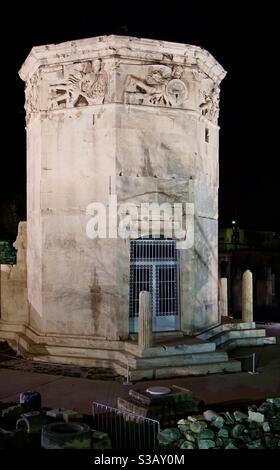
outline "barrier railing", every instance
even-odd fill
[[[117,409],[101,403],[93,402],[92,405],[93,425],[94,429],[108,433],[111,439],[113,449],[157,449],[157,435],[160,430],[160,424],[158,421],[148,418],[129,412]]]

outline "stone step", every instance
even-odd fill
[[[226,360],[228,361],[214,363],[198,364],[185,366],[181,366],[173,367],[175,366],[144,369],[130,370],[130,380],[134,381],[146,379],[161,379],[175,377],[204,375],[212,373],[222,373],[226,372],[230,373],[235,372],[241,372],[241,362],[234,360]],[[123,367],[122,371],[122,375],[125,375],[126,371]]]
[[[182,338],[184,337],[184,333],[181,331],[175,330],[175,331],[155,332],[153,332],[153,336],[154,336],[156,342],[158,341],[162,341],[174,339]],[[132,333],[129,335],[129,339],[133,341],[137,341],[138,339],[138,333]]]
[[[180,366],[174,367],[165,367],[145,369],[139,369],[135,370],[129,369],[129,377],[130,381],[136,381],[144,379],[159,379],[175,377],[192,376],[204,375],[212,373],[226,373],[241,372],[241,363],[236,360],[228,360],[224,362]],[[127,376],[127,367],[122,363],[118,361],[102,360],[101,359],[95,360],[85,358],[58,356],[54,357],[54,356],[45,355],[43,356],[36,356],[36,362],[46,362],[56,364],[78,365],[86,367],[99,367],[111,369],[119,375],[125,377]]]
[[[244,338],[257,337],[265,337],[266,333],[265,329],[250,329],[246,330],[237,330],[223,331],[219,333],[211,338],[211,341],[215,342],[216,346],[218,347],[220,346],[227,341],[231,340],[232,339]]]
[[[196,335],[197,338],[207,340],[211,340],[213,336],[214,336],[224,331],[233,330],[254,329],[256,326],[255,322],[245,322],[239,321],[241,322],[226,323],[220,324],[213,327],[207,329],[201,332]]]
[[[227,353],[219,351],[219,352],[189,354],[174,355],[169,357],[168,356],[160,357],[151,357],[139,358],[130,360],[129,364],[132,369],[145,369],[159,367],[175,367],[179,366],[200,364],[221,362],[225,362],[229,359]]]
[[[183,345],[184,348],[168,346],[167,353],[169,348],[174,353],[169,356],[145,356],[140,358],[126,351],[122,351],[88,348],[68,348],[64,346],[40,344],[36,343],[24,334],[20,333],[14,342],[19,352],[23,352],[26,357],[39,362],[46,362],[56,364],[62,364],[77,365],[87,367],[94,367],[111,368],[118,374],[126,377],[127,373],[127,361],[129,361],[131,378],[133,381],[142,379],[175,377],[191,375],[203,375],[211,373],[236,372],[241,371],[241,365],[239,361],[228,360],[227,352],[223,351],[215,351],[216,346],[213,342],[212,352],[186,354],[186,347],[199,345]]]
[[[14,334],[18,332],[23,332],[25,328],[24,327],[22,324],[15,323],[9,322],[4,321],[0,320],[0,338],[5,332],[8,334]]]
[[[24,351],[33,355],[34,354],[45,354],[44,344],[37,344],[31,339],[29,337],[22,333],[18,334],[18,339],[17,344],[21,351]]]
[[[229,340],[222,344],[222,349],[225,351],[229,352],[240,347],[250,347],[268,345],[272,345],[276,344],[276,338],[274,337],[268,337],[264,336],[266,337],[250,337],[238,338]]]
[[[93,361],[112,361],[116,360],[127,364],[127,354],[123,353],[119,351],[103,349],[99,350],[95,348],[81,348],[77,347],[73,348],[69,347],[34,343],[30,338],[23,334],[21,334],[18,341],[18,344],[22,352],[26,352],[36,360],[39,355],[41,359],[48,357],[60,358],[65,357],[65,361],[68,356],[73,362],[74,358],[78,358],[80,364],[84,360],[90,367]],[[133,359],[135,358],[129,354],[129,359]]]
[[[141,350],[137,344],[129,342],[125,342],[125,350],[131,354],[140,357],[165,357],[181,355],[187,354],[206,353],[211,353],[215,351],[216,347],[215,343],[202,341],[192,344],[186,344],[186,342],[181,344],[171,345],[162,345],[153,347],[145,350]]]
[[[25,329],[24,333],[26,336],[37,344],[47,344],[51,346],[63,346],[76,348],[77,347],[89,348],[106,349],[110,349],[113,347],[114,350],[119,350],[123,349],[121,341],[113,340],[107,340],[104,338],[77,335],[65,336],[61,334],[57,335],[53,334],[39,334],[35,332],[32,328],[29,327]]]
[[[117,361],[108,360],[104,359],[91,359],[82,357],[72,356],[64,356],[42,355],[36,355],[36,357],[27,352],[26,357],[37,362],[54,364],[61,365],[66,365],[86,367],[93,368],[101,368],[110,369],[114,371],[119,375],[126,376],[126,368],[122,364]]]

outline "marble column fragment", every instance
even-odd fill
[[[139,316],[138,339],[139,348],[144,349],[149,348],[153,346],[152,322],[151,301],[151,294],[146,291],[141,291],[139,295]]]
[[[248,322],[252,322],[253,320],[253,283],[252,272],[248,270],[246,270],[243,275],[242,280],[242,320]]]
[[[221,321],[221,318],[224,317],[228,316],[228,301],[227,282],[227,278],[224,277],[219,279],[219,321]]]

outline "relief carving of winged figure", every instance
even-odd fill
[[[62,83],[51,85],[51,108],[62,107],[73,107],[85,106],[93,104],[103,104],[107,90],[108,81],[106,72],[102,68],[102,63],[100,59],[97,59],[93,61],[87,61],[81,64],[80,63],[81,69],[77,69],[68,76],[68,80]]]

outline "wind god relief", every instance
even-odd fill
[[[182,79],[183,71],[183,67],[179,66],[170,67],[165,65],[158,65],[149,66],[146,76],[143,77],[134,75],[128,75],[126,80],[124,94],[124,99],[125,103],[172,107],[181,107],[184,103],[188,96],[188,89],[186,84]]]
[[[208,93],[204,91],[203,94],[203,98],[200,107],[201,114],[212,122],[217,123],[219,114],[219,100],[220,90],[218,86],[214,86],[210,91],[209,93]]]
[[[25,88],[25,103],[24,107],[26,112],[26,123],[28,124],[31,114],[37,112],[39,109],[39,78],[38,73],[36,73],[27,80]]]
[[[49,91],[49,105],[50,109],[76,107],[86,106],[94,104],[103,104],[108,86],[108,79],[107,74],[104,70],[101,59],[96,59],[96,60],[73,64],[72,69],[70,73],[65,73],[65,79],[58,83],[50,84]]]

